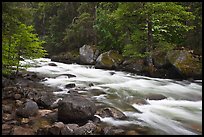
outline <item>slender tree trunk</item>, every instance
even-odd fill
[[[97,31],[93,29],[95,37],[94,35],[94,42],[96,46],[97,44]],[[94,22],[96,21],[97,17],[97,5],[96,3],[95,9],[95,13]],[[94,25],[94,24],[93,23],[93,25]]]
[[[43,35],[44,37],[46,32],[45,31],[45,13],[44,11],[43,18]]]
[[[152,26],[152,22],[150,18],[149,17],[148,15],[147,22],[147,28],[148,26],[147,35],[147,45],[148,43],[146,50],[148,53],[149,51],[149,54],[147,58],[147,66],[148,64],[150,74],[153,73],[154,69],[153,61],[151,51],[152,53],[153,47],[153,39]]]

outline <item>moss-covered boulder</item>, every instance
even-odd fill
[[[114,69],[118,67],[120,63],[121,64],[123,62],[123,58],[122,55],[121,55],[116,51],[110,50],[110,51],[103,53],[97,58],[95,66],[97,68],[112,69]]]
[[[99,50],[97,49],[95,45],[86,45],[82,46],[79,50],[80,56],[80,63],[83,64],[94,64],[99,54]]]
[[[79,52],[80,51],[67,51],[69,52],[64,52],[57,55],[51,57],[52,62],[53,61],[65,63],[69,64],[74,63],[79,63],[79,57],[80,59]]]
[[[167,58],[168,62],[174,66],[184,77],[185,78],[191,78],[198,79],[202,79],[202,62],[200,58],[194,56],[193,54],[186,50],[172,50],[174,51],[169,51],[167,54]]]
[[[154,50],[152,55],[153,61],[154,59],[154,64],[156,68],[160,68],[168,64],[168,62],[166,56],[167,52],[165,51],[160,50],[156,49],[158,50]]]

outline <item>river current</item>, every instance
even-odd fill
[[[27,70],[32,72],[36,72],[46,77],[46,79],[42,81],[43,84],[61,89],[62,90],[53,93],[62,96],[68,93],[69,89],[64,86],[70,83],[75,83],[77,87],[81,87],[88,90],[78,92],[81,94],[91,96],[91,99],[97,103],[102,103],[108,106],[115,107],[124,113],[129,118],[124,120],[115,120],[110,117],[101,118],[100,116],[96,115],[98,117],[105,123],[114,126],[122,126],[128,128],[134,128],[134,126],[139,126],[151,128],[151,134],[182,135],[191,135],[202,134],[202,80],[198,80],[191,82],[186,80],[180,81],[169,79],[152,78],[129,73],[120,71],[96,69],[92,66],[87,65],[69,64],[54,62],[46,58],[42,58],[38,59],[21,61],[21,64],[32,65]],[[160,94],[167,97],[166,99],[158,100],[151,100],[144,98],[150,94]],[[145,104],[140,104],[133,102],[134,98],[144,99],[147,103]],[[102,91],[99,93],[86,93],[90,90],[95,90]],[[77,76],[69,78],[66,74],[71,74]],[[49,66],[48,63],[54,63],[58,66]]]

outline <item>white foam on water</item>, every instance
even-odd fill
[[[177,81],[169,79],[152,78],[144,76],[134,75],[125,72],[109,70],[95,69],[89,66],[74,64],[67,64],[56,62],[54,62],[49,59],[42,58],[40,59],[36,59],[33,61],[29,60],[21,61],[22,64],[35,64],[39,67],[31,67],[26,70],[30,71],[37,72],[47,77],[45,81],[41,82],[47,85],[62,89],[62,91],[53,92],[56,94],[68,94],[69,89],[65,89],[65,85],[71,83],[75,83],[77,87],[84,87],[89,90],[90,89],[96,89],[105,91],[108,94],[102,94],[98,96],[92,96],[92,98],[100,102],[103,102],[112,106],[117,106],[119,101],[118,100],[122,101],[125,97],[131,96],[144,95],[151,93],[154,94],[161,94],[165,95],[168,99],[160,100],[146,100],[150,104],[144,105],[133,104],[132,106],[138,110],[143,113],[131,112],[124,112],[127,117],[131,118],[131,120],[116,120],[110,117],[100,118],[102,122],[108,123],[115,126],[135,124],[143,125],[163,131],[168,134],[179,134],[192,135],[197,133],[183,127],[183,122],[190,123],[198,125],[202,127],[202,84],[194,83],[186,81]],[[69,78],[65,75],[60,74],[71,74],[77,76]],[[58,66],[49,66],[48,63],[54,63]],[[87,85],[92,82],[94,86],[90,87]],[[195,82],[202,82],[202,80],[196,80]],[[114,71],[114,74],[109,73]],[[83,90],[78,92],[83,93]],[[138,119],[142,121],[138,122]]]
[[[136,113],[132,114],[131,116],[139,119],[147,123],[152,127],[165,131],[166,133],[173,134],[183,134],[190,135],[197,134],[193,132],[186,129],[182,126],[182,122],[188,122],[193,124],[194,123],[198,125],[202,126],[202,101],[189,101],[181,100],[165,99],[163,100],[158,100],[160,101],[152,100],[146,100],[151,104],[147,105],[143,105],[133,104],[133,106],[137,109],[142,112],[142,114]]]

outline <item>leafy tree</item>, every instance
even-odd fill
[[[114,49],[118,49],[123,51],[124,55],[129,56],[143,57],[147,56],[147,62],[150,66],[154,65],[151,57],[151,53],[155,47],[161,46],[165,46],[164,43],[168,43],[165,45],[181,45],[184,41],[184,33],[194,28],[192,25],[186,24],[186,22],[195,18],[195,17],[192,13],[187,11],[186,7],[174,2],[137,2],[131,3],[127,2],[125,3],[117,3],[117,6],[112,6],[115,4],[109,3],[101,3],[99,6],[97,15],[97,23],[96,27],[99,32],[99,34],[102,38],[99,44],[103,46],[106,50],[115,47]]]
[[[64,43],[68,43],[70,45],[66,48],[69,49],[78,49],[85,44],[97,44],[97,36],[96,32],[93,27],[95,19],[96,11],[95,11],[97,4],[96,2],[91,3],[89,2],[83,2],[85,3],[80,3],[80,6],[77,8],[78,16],[74,17],[71,24],[69,26],[66,30],[64,38]]]
[[[15,5],[16,4],[10,3],[3,3],[4,6],[3,11],[3,19],[4,21],[2,25],[2,53],[2,60],[3,74],[7,74],[11,72],[12,71],[12,67],[16,67],[16,73],[18,73],[20,62],[21,57],[26,58],[36,58],[43,57],[46,53],[46,52],[41,45],[45,42],[40,40],[39,39],[35,33],[33,32],[34,30],[32,26],[28,26],[21,22],[21,19],[17,18],[20,16],[13,16],[13,13],[18,15],[22,12]],[[15,11],[20,11],[16,13]]]

